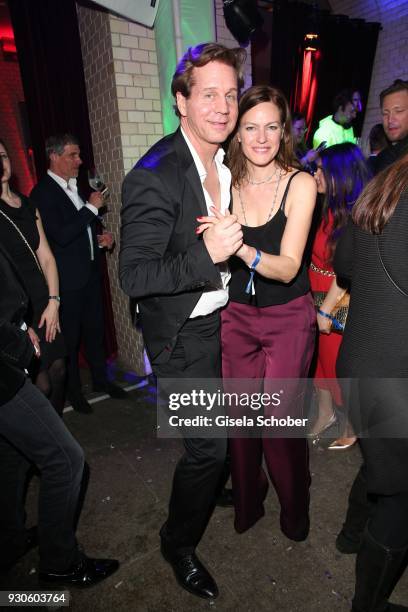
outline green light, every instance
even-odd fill
[[[180,122],[173,111],[174,99],[170,92],[171,80],[177,64],[177,57],[173,16],[173,4],[171,0],[160,1],[155,24],[155,35],[158,64],[164,135],[175,131]],[[214,27],[214,5],[212,0],[178,0],[181,23],[180,25],[183,53],[189,47],[201,43],[215,40]]]

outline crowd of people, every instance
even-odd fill
[[[310,150],[305,143],[306,124],[303,115],[291,113],[282,91],[270,86],[252,86],[240,97],[245,51],[209,42],[189,49],[176,68],[171,87],[180,128],[154,145],[127,175],[123,183],[119,275],[122,290],[138,303],[139,320],[153,372],[160,379],[224,379],[226,391],[236,378],[260,381],[265,392],[273,379],[315,379],[317,414],[310,433],[315,443],[339,419],[345,428],[331,448],[347,448],[358,439],[364,461],[352,487],[346,519],[335,543],[339,551],[357,553],[353,612],[408,610],[387,602],[408,553],[408,533],[405,519],[408,508],[408,432],[404,406],[408,357],[405,319],[408,284],[404,253],[406,249],[408,178],[408,81],[398,80],[380,94],[385,140],[372,134],[372,160],[368,162],[357,145],[351,122],[362,109],[360,92],[346,89],[335,97],[332,114],[321,121]],[[76,180],[81,162],[79,144],[75,136],[66,134],[50,137],[45,145],[50,168],[27,199],[10,188],[11,165],[5,143],[0,141],[2,187],[0,203],[0,275],[8,290],[0,299],[0,480],[15,502],[0,507],[0,568],[5,571],[39,541],[40,580],[47,584],[90,586],[112,574],[120,566],[117,560],[88,558],[76,544],[75,529],[84,455],[61,419],[66,390],[75,409],[83,413],[92,411],[81,390],[78,363],[79,343],[83,338],[94,387],[121,400],[125,391],[107,379],[104,359],[100,264],[100,248],[112,248],[113,236],[108,232],[97,235],[97,218],[104,201],[100,191],[81,198]],[[303,541],[309,534],[310,471],[307,437],[303,436],[207,437],[183,434],[184,453],[175,470],[167,518],[160,532],[162,557],[170,564],[181,587],[198,596],[212,600],[219,594],[216,582],[195,552],[230,470],[236,532],[243,533],[262,517],[270,478],[279,498],[281,531],[291,540]],[[41,473],[39,525],[35,532],[25,530],[22,505],[25,474],[33,462]],[[296,385],[277,411],[283,416],[304,403],[305,394]],[[338,321],[336,307],[346,294],[350,298],[346,325]]]

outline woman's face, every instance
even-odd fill
[[[283,133],[284,126],[282,126],[280,112],[277,106],[271,102],[265,102],[259,104],[246,112],[242,117],[240,121],[237,137],[241,145],[242,153],[251,165],[263,167],[269,165],[274,159],[278,153]]]
[[[322,194],[326,193],[326,187],[327,189],[325,177],[322,168],[322,162],[320,158],[318,158],[316,162],[317,168],[316,172],[314,173],[314,177],[317,185],[317,189],[318,193]]]
[[[1,180],[2,183],[6,183],[9,181],[11,174],[11,165],[9,157],[7,152],[3,145],[0,142],[0,156],[2,161],[3,167],[3,174]]]

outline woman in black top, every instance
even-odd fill
[[[314,345],[316,318],[303,256],[316,199],[316,184],[311,175],[294,169],[290,114],[286,100],[279,90],[265,86],[256,86],[249,89],[240,100],[238,125],[228,151],[228,161],[232,176],[233,211],[242,225],[244,244],[229,262],[231,273],[229,304],[222,314],[222,363],[225,391],[234,390],[235,383],[227,382],[231,378],[254,379],[243,391],[272,393],[284,388],[272,379],[298,378],[307,376]],[[263,503],[268,487],[268,479],[262,467],[262,458],[264,454],[270,478],[277,491],[281,505],[281,529],[290,538],[298,541],[307,537],[309,526],[308,512],[310,476],[308,466],[308,447],[305,438],[295,437],[304,434],[291,428],[282,429],[276,438],[276,428],[257,428],[254,438],[230,438],[232,480],[235,510],[235,528],[239,533],[249,529],[264,513]],[[299,415],[302,392],[296,386],[286,384],[279,406],[265,407],[264,414],[282,418]],[[248,408],[246,416],[255,417],[257,413]]]
[[[336,273],[351,280],[350,304],[347,324],[337,363],[338,377],[349,378],[348,390],[351,420],[359,437],[364,462],[351,491],[346,521],[337,540],[338,549],[347,552],[357,552],[355,596],[353,602],[353,612],[404,610],[408,608],[389,604],[387,600],[398,578],[408,551],[408,310],[408,155],[372,179],[358,199],[352,214],[354,225],[350,225],[338,244],[333,265]]]
[[[11,164],[5,144],[0,139],[0,154],[3,164],[1,183],[0,214],[0,236],[3,247],[9,254],[14,263],[30,299],[29,310],[27,315],[28,323],[40,337],[41,357],[36,363],[32,374],[36,384],[48,397],[58,413],[62,415],[64,400],[65,360],[65,346],[60,332],[59,315],[59,285],[56,264],[44,233],[40,215],[31,205],[26,197],[12,191],[9,184],[11,173]]]

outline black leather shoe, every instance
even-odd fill
[[[177,581],[180,586],[192,594],[207,599],[215,599],[219,593],[218,588],[214,580],[206,568],[202,564],[194,553],[181,556],[172,556],[167,553],[162,544],[161,549],[163,557],[172,567]]]
[[[104,392],[111,396],[113,399],[126,399],[127,395],[126,391],[122,388],[116,384],[111,382],[108,382],[102,385],[96,385],[93,387],[93,391]]]
[[[84,588],[91,587],[112,575],[119,567],[119,561],[112,559],[93,559],[84,555],[76,565],[64,572],[39,572],[39,582],[43,585],[64,585],[73,587]]]
[[[31,550],[38,545],[38,537],[37,528],[38,527],[34,526],[29,529],[25,531],[24,541],[21,547],[18,547],[15,551],[13,558],[5,562],[0,562],[0,573],[4,574],[8,573],[21,558]]]
[[[94,412],[91,406],[82,394],[71,394],[73,395],[68,395],[68,399],[72,406],[75,411],[85,414],[90,414]]]
[[[221,492],[218,496],[216,500],[216,506],[223,507],[232,507],[234,506],[233,495],[232,489],[227,488],[223,488]]]

